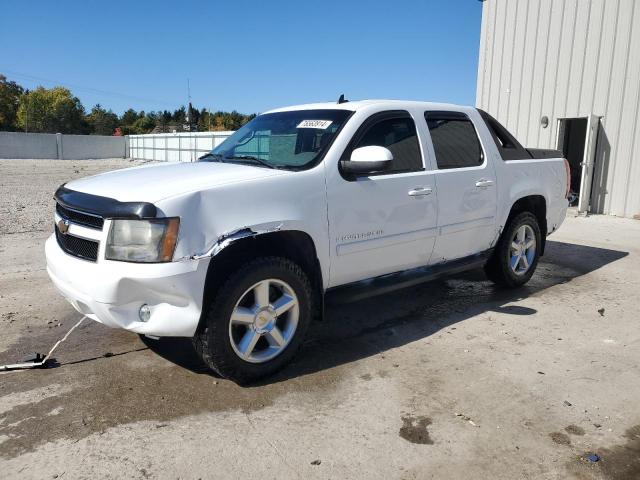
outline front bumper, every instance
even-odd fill
[[[92,319],[114,328],[122,328],[133,332],[155,336],[173,336],[190,337],[194,335],[200,319],[205,279],[210,259],[152,264],[139,264],[99,259],[94,263],[71,256],[62,251],[53,234],[47,241],[45,247],[48,274],[56,287],[77,311]],[[145,303],[152,309],[150,319],[146,322],[139,321],[138,310]]]

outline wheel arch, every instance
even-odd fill
[[[299,265],[309,277],[313,287],[316,319],[322,319],[324,314],[323,276],[314,241],[308,233],[298,230],[281,230],[259,233],[248,228],[235,233],[234,235],[219,239],[219,247],[212,256],[206,273],[203,297],[203,306],[198,328],[199,331],[203,326],[203,320],[206,315],[206,307],[215,297],[217,291],[232,272],[238,269],[240,265],[257,258],[267,256],[278,256],[290,259]]]
[[[541,231],[541,246],[540,255],[543,256],[546,244],[547,228],[547,201],[543,195],[528,195],[519,198],[513,203],[504,226],[508,225],[512,218],[523,212],[530,212],[536,217]]]

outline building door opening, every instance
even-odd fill
[[[570,192],[570,206],[577,206],[579,212],[589,212],[594,163],[597,129],[599,122],[599,117],[591,115],[587,117],[558,119],[558,126],[557,149],[561,151],[569,163],[571,171]]]
[[[587,118],[576,118],[572,119],[560,119],[560,130],[558,148],[569,162],[571,172],[570,189],[570,206],[577,206],[580,193],[580,186],[582,174],[582,160],[583,162],[587,125]]]

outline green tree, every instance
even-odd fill
[[[21,97],[17,113],[17,126],[30,132],[53,133],[86,133],[87,127],[84,118],[84,109],[79,99],[73,96],[69,90],[63,87],[56,87],[49,89],[39,87],[34,90],[27,92]]]
[[[211,114],[204,107],[199,115],[198,124],[198,131],[208,131],[213,124],[213,118]]]
[[[256,116],[255,114],[247,115],[240,114],[235,110],[231,112],[226,112],[218,111],[212,114],[211,129],[216,131],[225,130],[236,130]]]
[[[133,109],[130,108],[123,113],[120,119],[120,121],[121,125],[125,126],[129,126],[134,124],[134,122],[140,118],[139,114]]]
[[[8,81],[4,75],[0,74],[0,130],[16,130],[17,111],[19,106],[21,96],[24,94],[24,89],[19,85],[13,81]]]
[[[86,120],[89,126],[91,134],[100,135],[112,135],[119,124],[118,116],[110,110],[108,111],[101,107],[99,103],[92,108],[92,109],[89,115],[87,115]]]
[[[186,119],[186,110],[184,106],[183,106],[173,112],[172,121],[177,124],[181,125],[185,123]]]
[[[131,127],[130,133],[135,134],[142,134],[149,133],[155,126],[155,121],[148,116],[143,116],[145,117],[138,118]]]
[[[146,115],[147,118],[151,119],[154,123],[154,125],[160,122],[161,120],[161,112],[149,111]]]
[[[228,115],[227,120],[225,124],[228,130],[237,130],[243,125],[244,121],[244,116],[234,110]]]
[[[159,115],[158,119],[158,123],[161,127],[162,128],[161,132],[165,132],[172,119],[172,115],[170,111],[165,110]]]
[[[193,107],[191,103],[189,103],[186,111],[187,113],[185,119],[185,124],[188,123],[197,126],[199,122],[200,116],[200,111],[196,108]]]

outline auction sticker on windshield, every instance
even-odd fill
[[[303,120],[298,124],[296,128],[305,128],[326,129],[331,125],[332,121],[324,120]]]

